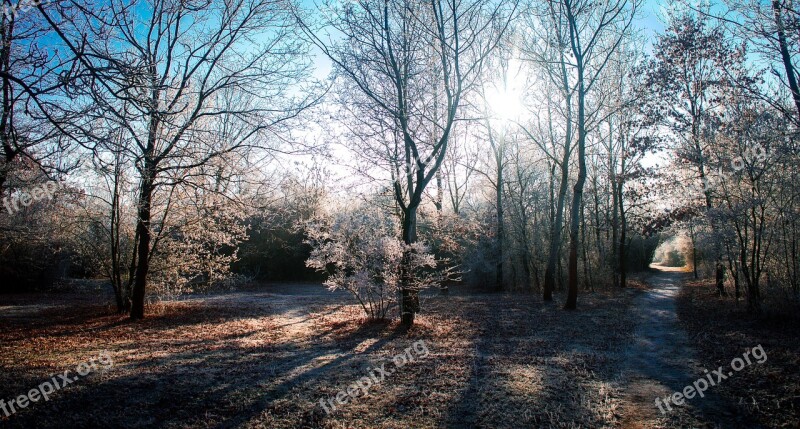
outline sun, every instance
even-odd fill
[[[519,118],[523,111],[523,106],[520,93],[515,91],[511,91],[507,89],[492,89],[487,91],[486,98],[490,110],[489,114],[493,119],[505,122],[513,122]]]
[[[523,98],[526,88],[526,79],[521,67],[513,62],[509,62],[506,68],[504,75],[500,76],[497,80],[488,84],[485,93],[489,116],[494,120],[506,124],[516,122],[524,112],[525,108],[523,102]]]

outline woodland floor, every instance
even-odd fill
[[[717,302],[707,285],[690,284],[678,295],[686,274],[659,271],[646,277],[648,287],[633,281],[635,287],[609,294],[582,292],[577,312],[562,311],[558,295],[554,303],[544,303],[534,295],[462,293],[455,289],[450,296],[426,295],[416,325],[405,333],[394,323],[361,324],[361,311],[344,294],[331,294],[319,285],[272,285],[249,291],[198,297],[155,307],[147,319],[136,324],[98,304],[97,292],[0,296],[0,399],[11,399],[107,350],[114,365],[87,375],[54,394],[49,401],[34,403],[8,418],[0,410],[0,427],[339,428],[429,428],[612,427],[635,428],[705,427],[798,427],[799,390],[797,330],[755,322],[725,323],[732,301]],[[653,400],[683,388],[704,375],[702,368],[714,369],[761,343],[769,358],[764,364],[750,366],[712,389],[704,399],[696,398],[662,416]],[[379,366],[394,367],[392,358],[420,339],[431,353],[397,369],[362,396],[326,415],[320,404]]]

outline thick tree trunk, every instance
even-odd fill
[[[156,146],[160,125],[160,119],[155,112],[151,112],[148,125],[148,134],[147,145],[144,152],[143,163],[141,171],[141,185],[137,211],[137,225],[136,229],[137,247],[132,263],[133,283],[131,294],[131,302],[130,317],[136,320],[144,318],[144,303],[146,295],[147,278],[149,271],[151,236],[150,226],[153,192],[154,194],[158,162],[155,156]],[[154,80],[151,92],[151,106],[158,106],[160,93]],[[151,69],[151,76],[156,76],[155,70]]]
[[[150,224],[151,220],[152,197],[155,190],[155,181],[158,162],[154,158],[159,122],[158,118],[153,114],[150,120],[148,132],[148,140],[141,172],[141,186],[137,212],[137,222],[136,235],[138,239],[137,246],[137,255],[133,260],[138,262],[135,266],[134,281],[131,293],[131,307],[130,318],[135,319],[144,319],[144,304],[146,293],[147,278],[149,271],[151,236]],[[153,100],[158,100],[158,91],[153,91]],[[154,101],[154,105],[158,104]]]
[[[144,175],[139,202],[137,225],[137,233],[139,237],[138,246],[138,263],[136,266],[135,277],[131,300],[131,310],[130,317],[133,319],[140,319],[144,318],[144,304],[146,292],[147,278],[149,267],[151,234],[150,227],[152,199],[154,179],[154,168],[147,166],[144,171]]]
[[[413,274],[411,271],[411,255],[407,250],[403,258],[401,270],[401,282],[400,301],[401,321],[402,325],[409,327],[413,325],[416,313],[419,311],[419,291],[411,286]],[[405,244],[414,244],[417,240],[417,206],[410,206],[403,212],[402,227],[402,238]]]
[[[569,310],[575,309],[577,304],[578,284],[578,252],[580,244],[580,206],[583,190],[583,186],[585,179],[585,175],[579,174],[578,180],[575,185],[571,210],[570,229],[570,244],[568,266],[568,288],[567,297],[564,308]]]
[[[568,268],[568,286],[567,297],[564,308],[569,310],[576,309],[578,289],[578,260],[580,220],[579,214],[580,210],[580,199],[582,196],[582,183],[579,175],[579,179],[575,186],[571,210],[570,229],[569,237],[570,237]]]

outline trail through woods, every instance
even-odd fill
[[[676,301],[682,282],[688,274],[679,269],[653,265],[659,271],[648,279],[651,289],[645,291],[635,299],[632,308],[636,325],[634,340],[625,351],[620,379],[620,389],[623,393],[622,412],[622,428],[644,428],[676,425],[698,427],[736,427],[740,423],[732,421],[735,412],[715,394],[713,386],[708,389],[703,398],[696,396],[677,407],[670,402],[671,410],[662,404],[665,414],[661,413],[655,402],[656,398],[664,399],[676,392],[682,392],[684,388],[705,375],[704,369],[712,370],[717,368],[701,368],[696,361],[696,352],[690,344],[687,334],[680,324],[676,311]]]

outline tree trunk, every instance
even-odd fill
[[[11,61],[12,44],[14,37],[14,22],[3,18],[0,33],[3,43],[0,47],[0,66],[5,73],[2,75],[2,111],[0,115],[0,138],[3,147],[4,155],[3,164],[0,168],[0,195],[1,197],[5,189],[5,185],[13,163],[18,154],[18,147],[14,144],[13,125],[12,120],[14,112],[13,89],[8,75],[16,70],[12,70]]]
[[[726,255],[728,264],[728,268],[731,276],[734,282],[734,295],[737,306],[740,296],[740,291],[739,274],[738,265],[732,256],[732,251],[730,247],[730,244],[726,243]]]
[[[110,242],[111,259],[110,276],[115,295],[116,304],[118,313],[125,313],[127,309],[126,301],[130,298],[125,293],[122,276],[120,237],[121,214],[120,205],[120,186],[121,166],[120,155],[118,152],[114,169],[113,189],[111,199]]]
[[[411,286],[413,275],[411,271],[411,257],[410,250],[406,250],[403,258],[401,270],[401,283],[400,300],[401,322],[403,326],[409,327],[413,325],[416,313],[419,311],[419,291]],[[405,244],[410,245],[416,243],[417,239],[417,205],[411,205],[403,212],[402,233],[402,237]]]
[[[555,210],[551,226],[548,261],[545,271],[544,278],[543,301],[552,301],[552,293],[555,288],[555,281],[557,265],[560,259],[560,255],[565,201],[568,188],[568,167],[570,152],[570,145],[569,140],[565,140],[565,149],[560,167],[561,173],[560,182]]]
[[[131,307],[130,318],[135,319],[144,319],[144,304],[146,293],[147,277],[149,270],[151,232],[150,227],[151,217],[152,199],[155,188],[155,183],[157,167],[157,162],[154,157],[159,125],[159,121],[155,114],[152,114],[148,128],[148,140],[144,158],[144,163],[141,173],[141,186],[137,212],[137,223],[136,234],[138,238],[137,256],[133,261],[139,260],[135,270],[133,288],[131,295]],[[153,105],[157,105],[158,92],[157,90],[153,92]]]
[[[543,300],[548,301],[552,301],[552,293],[555,288],[555,276],[557,263],[560,258],[560,247],[562,236],[562,231],[564,207],[567,189],[568,172],[565,162],[562,166],[561,184],[559,188],[555,217],[550,234],[550,241],[548,261],[545,272]]]
[[[568,293],[564,308],[568,310],[575,309],[577,304],[578,282],[578,249],[580,245],[580,220],[581,206],[584,187],[587,176],[587,170],[585,156],[586,150],[585,146],[587,133],[585,121],[585,89],[583,79],[583,71],[581,67],[582,58],[578,57],[578,113],[578,159],[579,169],[578,178],[573,189],[573,198],[571,210],[570,229],[570,247],[568,269]]]
[[[784,28],[782,15],[781,4],[781,0],[773,0],[772,5],[777,29],[777,33],[780,51],[788,82],[798,115],[797,123],[800,124],[800,90],[789,50]]]
[[[496,243],[498,250],[498,257],[496,269],[496,287],[497,291],[504,291],[504,275],[503,271],[504,259],[504,253],[503,249],[504,243],[504,215],[502,195],[503,191],[503,169],[502,148],[500,148],[496,155],[496,166],[497,172],[496,195],[497,232]]]
[[[619,250],[619,245],[620,241],[619,236],[619,228],[620,216],[619,218],[620,203],[618,193],[618,186],[617,181],[619,180],[614,172],[611,172],[611,179],[612,201],[612,220],[611,224],[612,228],[611,251],[611,258],[614,262],[612,264],[613,274],[613,287],[622,287],[620,283],[620,264],[621,253]],[[608,164],[615,168],[613,161]]]
[[[521,234],[523,251],[522,260],[523,272],[525,277],[524,282],[524,287],[526,291],[530,291],[531,287],[531,270],[532,260],[529,240],[529,236],[527,232],[527,227],[528,219],[523,207],[521,207],[521,225],[522,229]]]
[[[578,253],[579,243],[580,221],[579,213],[580,211],[580,199],[582,196],[582,186],[581,177],[579,174],[579,178],[574,188],[574,192],[571,210],[570,229],[569,235],[570,239],[568,266],[568,287],[567,298],[563,309],[576,309],[578,288]]]
[[[759,278],[755,272],[755,268],[749,266],[747,262],[746,250],[742,246],[742,250],[740,253],[741,266],[746,283],[747,289],[747,297],[748,311],[754,314],[761,314],[761,301],[759,283]]]
[[[561,178],[558,195],[556,210],[550,233],[550,241],[548,261],[545,273],[543,297],[543,301],[552,301],[552,293],[555,288],[555,279],[556,265],[560,263],[560,256],[564,208],[569,176],[569,163],[572,139],[572,99],[565,59],[562,54],[560,63],[562,76],[562,90],[565,97],[566,119],[566,129],[564,141],[564,150],[561,162]],[[552,119],[548,110],[548,117],[550,124],[550,135],[553,136]]]
[[[695,239],[694,228],[690,220],[689,226],[690,238],[692,249],[692,255],[693,274],[695,279],[699,278],[698,274],[697,261],[697,251]]]
[[[581,204],[581,235],[583,244],[581,254],[583,266],[584,282],[584,289],[594,291],[594,283],[591,277],[591,267],[589,266],[588,251],[587,253],[588,242],[586,235],[587,225],[585,215],[585,204]]]
[[[131,309],[130,317],[133,319],[140,319],[144,318],[144,306],[147,278],[149,270],[150,249],[151,233],[150,228],[152,199],[154,181],[155,169],[148,160],[143,173],[143,180],[139,202],[137,225],[137,233],[139,237],[138,246],[138,264],[136,265],[135,278],[132,294]]]
[[[626,237],[627,221],[624,208],[624,199],[623,197],[624,185],[620,178],[620,182],[618,185],[618,190],[619,216],[620,221],[619,230],[619,258],[618,262],[619,272],[619,287],[624,288],[627,286],[626,271]]]
[[[716,266],[715,284],[719,295],[721,297],[726,295],[724,287],[724,273],[725,269],[724,265],[719,261]]]

